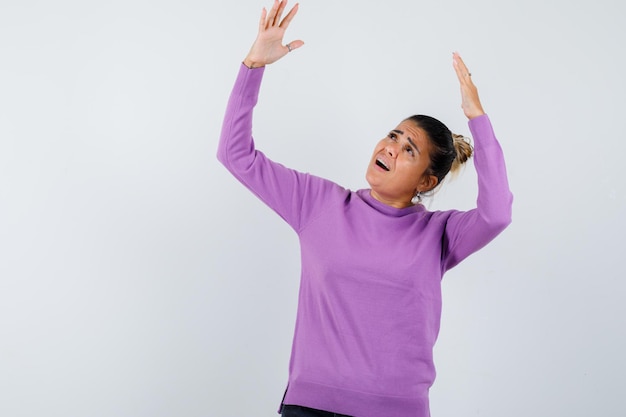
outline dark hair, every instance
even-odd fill
[[[427,172],[430,175],[434,175],[438,180],[438,184],[441,184],[443,180],[450,171],[456,172],[460,167],[464,163],[472,156],[473,149],[470,143],[461,135],[454,134],[440,121],[432,117],[424,115],[414,115],[406,119],[412,121],[418,127],[425,131],[430,141],[431,146],[430,153],[430,166]]]

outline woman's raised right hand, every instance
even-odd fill
[[[262,11],[257,37],[243,63],[250,68],[261,67],[272,63],[278,60],[290,52],[304,45],[303,40],[294,40],[283,46],[283,37],[291,21],[297,13],[299,4],[296,4],[281,21],[281,17],[286,6],[288,0],[274,0],[274,4],[268,13],[264,7]]]

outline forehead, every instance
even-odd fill
[[[408,136],[419,145],[426,146],[429,144],[428,138],[426,133],[423,129],[419,127],[413,122],[409,120],[404,120],[394,129],[401,131],[404,135]]]

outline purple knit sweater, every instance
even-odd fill
[[[264,68],[249,69],[242,64],[227,107],[217,157],[234,176],[286,221],[298,234],[301,247],[301,278],[296,324],[289,369],[289,381],[283,402],[359,417],[429,417],[428,391],[434,380],[433,348],[440,328],[441,302],[441,280],[443,273],[491,241],[511,222],[512,196],[508,185],[503,155],[486,114],[471,120],[469,124],[475,143],[475,163],[479,185],[477,208],[469,211],[428,211],[421,205],[399,209],[383,204],[372,197],[369,190],[349,191],[330,181],[292,170],[270,160],[255,148],[252,136],[253,109],[257,102]]]

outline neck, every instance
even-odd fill
[[[372,189],[370,191],[370,195],[375,199],[382,203],[399,209],[408,207],[414,205],[410,198],[407,202],[405,198],[394,198],[388,197],[381,195]]]

